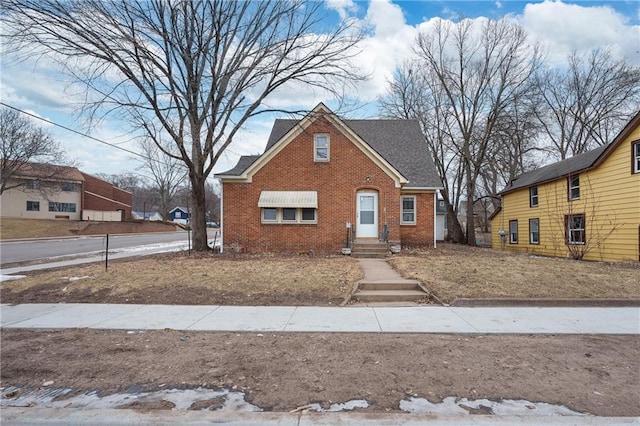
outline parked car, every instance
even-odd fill
[[[219,228],[219,225],[215,222],[206,222],[206,227],[209,228]]]

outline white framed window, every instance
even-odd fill
[[[317,208],[287,208],[263,207],[261,210],[261,222],[264,224],[317,224]]]
[[[414,225],[416,222],[416,196],[401,196],[401,225]]]
[[[529,236],[530,238],[529,243],[532,244],[539,244],[539,221],[538,217],[533,219],[529,219]]]
[[[315,134],[314,137],[314,161],[319,162],[328,162],[330,158],[330,146],[329,135],[325,134]]]
[[[585,244],[586,240],[585,229],[585,214],[574,214],[565,216],[566,230],[566,238],[567,244]]]
[[[282,221],[285,222],[296,222],[297,220],[297,209],[295,208],[282,208]]]
[[[316,223],[316,209],[314,208],[302,208],[301,211],[301,222],[303,223],[307,222],[308,223]]]
[[[277,209],[275,208],[263,208],[262,211],[262,222],[264,223],[273,222],[277,222]]]
[[[529,188],[530,196],[530,207],[537,207],[538,205],[538,186],[534,186]]]
[[[578,173],[577,175],[573,175],[569,176],[568,181],[568,196],[569,200],[576,200],[580,198],[580,181]]]
[[[639,141],[632,144],[632,173],[640,173],[640,141]]]
[[[517,244],[518,240],[518,221],[516,220],[510,220],[509,223],[509,242],[512,244]]]

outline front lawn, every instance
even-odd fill
[[[640,298],[640,263],[611,263],[580,261],[568,259],[541,257],[449,244],[439,244],[438,249],[415,251],[392,257],[390,261],[393,267],[405,277],[420,280],[444,303],[450,303],[457,298]]]
[[[50,271],[25,273],[26,278],[1,283],[1,303],[126,303],[159,304],[213,305],[336,305],[342,303],[350,292],[353,284],[363,277],[358,261],[349,257],[267,256],[220,256],[207,253],[190,255],[180,254],[167,254],[110,263],[107,272],[103,264],[94,264]]]

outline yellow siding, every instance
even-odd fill
[[[585,214],[586,224],[587,253],[584,258],[588,260],[619,261],[638,261],[640,256],[640,174],[631,174],[631,158],[632,142],[640,140],[640,127],[637,127],[598,167],[580,173],[580,200],[569,202],[567,198],[567,178],[563,177],[555,181],[538,186],[539,206],[534,208],[529,207],[529,187],[503,195],[501,212],[492,219],[492,244],[494,248],[552,256],[571,257],[565,241],[564,218],[566,214]],[[509,220],[518,220],[518,244],[509,244],[508,234],[503,245],[497,231],[502,229],[508,232]],[[529,221],[532,217],[540,220],[540,243],[536,245],[529,243]]]

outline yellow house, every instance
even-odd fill
[[[589,260],[616,261],[640,261],[640,111],[610,144],[559,162],[523,174],[514,180],[501,192],[502,206],[492,215],[492,247],[496,249]]]

